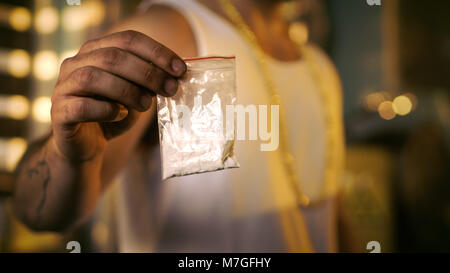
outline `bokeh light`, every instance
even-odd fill
[[[41,51],[36,54],[34,58],[33,71],[35,77],[40,80],[45,81],[53,79],[57,75],[58,71],[58,58],[57,54],[53,51]]]
[[[393,108],[396,114],[403,116],[407,115],[410,113],[411,113],[413,105],[410,99],[406,96],[402,95],[395,98],[393,102]]]
[[[11,172],[14,170],[25,151],[27,147],[27,141],[22,138],[12,138],[10,139],[0,139],[0,168]]]
[[[2,116],[13,119],[20,120],[24,119],[28,116],[29,112],[29,101],[26,97],[19,95],[15,95],[11,96],[0,96],[0,116]]]
[[[105,16],[105,7],[103,3],[103,2],[96,0],[92,0],[84,3],[83,6],[86,10],[87,14],[88,12],[89,24],[92,26],[99,25],[103,20]]]
[[[385,99],[382,93],[371,93],[365,97],[365,107],[369,110],[374,112],[378,111],[378,108],[381,103],[385,101]]]
[[[51,109],[51,105],[52,105],[50,97],[40,97],[38,98],[37,98],[33,101],[32,110],[33,119],[39,122],[46,123],[50,122],[51,120],[51,112],[50,114]]]
[[[411,101],[412,105],[412,111],[413,111],[418,107],[419,101],[416,95],[415,95],[411,93],[407,93],[403,95],[405,96]]]
[[[7,58],[7,71],[13,76],[18,78],[22,78],[27,76],[29,74],[30,70],[30,55],[24,50],[18,49],[10,51]]]
[[[57,10],[53,7],[48,6],[50,7],[44,7],[37,11],[35,19],[35,27],[38,32],[42,34],[48,34],[53,32],[58,28],[59,22],[59,14]]]
[[[77,6],[68,6],[63,9],[62,14],[62,25],[63,29],[70,32],[79,31],[85,29],[89,26],[94,26],[100,24],[103,20],[105,16],[105,9],[104,4],[100,1],[84,1],[83,5]]]
[[[9,16],[9,23],[11,27],[15,30],[20,32],[28,30],[31,24],[31,14],[29,10],[23,7],[17,7],[12,10]]]
[[[69,7],[65,7],[63,11],[62,12],[62,26],[64,30],[69,31],[78,31],[83,29],[87,27],[88,25],[88,15],[85,11],[84,7],[82,6],[71,6]]]
[[[386,120],[391,120],[395,118],[396,116],[396,114],[393,108],[393,103],[390,101],[385,101],[381,103],[378,108],[378,112],[381,118],[385,119]]]

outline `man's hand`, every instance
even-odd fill
[[[116,33],[85,43],[77,55],[64,61],[61,67],[59,78],[52,97],[52,109],[51,113],[54,145],[59,154],[71,161],[82,162],[101,155],[104,151],[108,140],[125,132],[135,123],[140,112],[147,111],[150,107],[155,93],[165,96],[175,95],[178,85],[176,80],[186,72],[186,66],[182,59],[169,49],[144,34],[134,31],[125,31]]]
[[[13,201],[15,214],[21,221],[34,230],[47,231],[66,231],[85,221],[93,212],[102,193],[110,184],[117,173],[126,165],[144,133],[155,116],[155,93],[170,97],[177,91],[177,79],[185,73],[186,65],[172,50],[186,56],[197,56],[195,38],[187,22],[183,16],[171,8],[155,5],[148,12],[130,17],[113,28],[113,34],[85,43],[77,55],[64,61],[52,98],[52,135],[42,140],[31,143],[16,169],[15,176]],[[167,46],[163,46],[150,37],[157,39]]]

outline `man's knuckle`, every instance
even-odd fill
[[[164,49],[162,45],[158,44],[157,44],[153,47],[152,52],[153,57],[158,58],[159,58],[164,55]]]
[[[54,93],[56,92],[54,92],[51,97],[51,104],[52,106],[56,105],[58,98],[58,96]]]
[[[98,53],[101,61],[107,67],[112,67],[120,65],[122,63],[124,56],[121,50],[117,48],[107,48],[102,50],[101,49]]]
[[[95,40],[90,40],[86,42],[81,46],[80,51],[87,51],[92,48],[93,44],[97,41]]]
[[[154,67],[150,65],[146,70],[145,68],[144,75],[144,79],[148,82],[150,82],[154,80],[155,73],[156,71],[155,67]]]
[[[52,118],[56,116],[57,108],[56,104],[52,96],[52,102],[50,112],[52,120],[54,119]]]
[[[92,67],[87,66],[89,67],[84,67],[77,70],[76,75],[77,75],[75,80],[77,81],[78,86],[82,88],[86,88],[90,86],[90,84],[96,80],[97,78],[97,70]]]
[[[122,45],[126,48],[129,48],[136,40],[140,34],[141,33],[132,30],[128,30],[121,33],[120,37]]]
[[[89,107],[89,105],[88,101],[83,100],[79,99],[81,100],[75,100],[67,105],[66,110],[66,114],[71,118],[69,119],[81,120],[85,119],[87,115]]]
[[[61,68],[68,67],[70,67],[73,62],[75,58],[76,57],[71,57],[64,59],[62,63],[61,64]]]
[[[118,99],[120,101],[125,101],[125,102],[130,100],[129,98],[132,93],[132,88],[130,84],[125,84],[120,90],[118,96],[119,94]]]

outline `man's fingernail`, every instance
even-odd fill
[[[145,95],[141,97],[141,101],[140,102],[142,107],[146,110],[150,107],[152,100],[151,96]]]
[[[177,74],[178,75],[182,75],[186,70],[186,66],[184,62],[177,58],[174,58],[172,62],[172,68]]]
[[[164,89],[167,94],[172,96],[173,94],[174,96],[177,91],[178,85],[178,83],[175,79],[169,78],[165,80]]]
[[[128,114],[128,109],[122,105],[120,104],[118,104],[119,108],[119,112],[116,117],[113,121],[114,122],[120,121],[126,118]]]

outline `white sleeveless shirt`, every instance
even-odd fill
[[[336,228],[333,198],[314,208],[299,209],[289,184],[279,151],[261,152],[259,141],[238,141],[235,149],[241,168],[176,178],[161,183],[159,146],[149,152],[137,153],[112,189],[105,199],[113,198],[116,241],[119,252],[259,252],[314,251],[327,252],[336,250]],[[268,65],[280,94],[288,128],[289,138],[302,190],[314,199],[322,193],[324,185],[325,125],[324,113],[316,83],[304,61],[282,62],[269,57]],[[230,24],[207,8],[193,0],[157,0],[143,2],[142,7],[145,11],[154,3],[167,5],[181,13],[188,21],[196,39],[199,56],[215,55],[236,56],[238,103],[244,105],[270,105],[264,81],[251,47]],[[343,158],[343,139],[340,85],[335,69],[327,57],[315,48],[315,59],[321,70],[335,119],[333,123],[336,147],[331,147],[334,160],[341,163]],[[339,173],[339,167],[332,170],[336,181]]]

